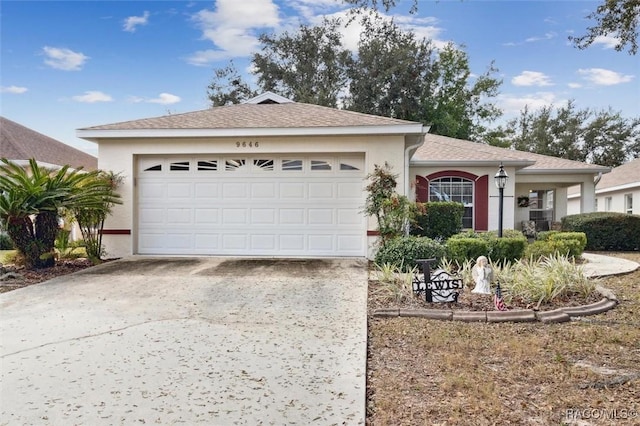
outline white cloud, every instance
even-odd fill
[[[523,71],[520,75],[513,77],[511,81],[515,86],[552,86],[549,76],[541,72],[531,71]]]
[[[592,44],[597,45],[602,45],[603,49],[612,49],[616,47],[620,42],[618,38],[610,36],[605,36],[602,35],[595,37]]]
[[[620,84],[630,82],[635,77],[632,75],[626,75],[610,70],[599,68],[592,68],[588,69],[579,69],[578,74],[582,75],[584,79],[594,84],[607,86]]]
[[[570,82],[569,84],[568,82],[568,87],[573,89],[577,88],[581,88],[582,86],[582,84],[574,82]]]
[[[215,61],[228,58],[248,56],[257,50],[259,46],[259,42],[254,30],[260,28],[276,28],[280,23],[278,7],[272,0],[218,0],[214,11],[203,9],[194,15],[193,19],[201,29],[203,38],[211,41],[217,49],[200,50],[186,59],[190,64],[203,66]]]
[[[437,38],[442,32],[442,28],[436,26],[437,19],[432,17],[425,17],[421,18],[412,16],[405,16],[399,15],[391,16],[380,13],[377,15],[386,21],[393,20],[400,28],[406,31],[413,31],[416,35],[418,39],[426,38],[428,40],[432,40],[433,44],[436,48],[443,48],[448,42]],[[320,25],[325,18],[332,19],[336,18],[341,20],[342,24],[339,29],[342,36],[343,46],[347,49],[353,52],[357,51],[359,41],[364,28],[359,17],[350,21],[351,17],[348,10],[344,10],[328,15],[318,15],[309,20],[310,24],[315,25]],[[375,12],[369,12],[369,18],[374,18]]]
[[[181,101],[180,97],[172,94],[166,93],[159,93],[158,97],[149,99],[137,96],[130,96],[127,98],[127,102],[132,103],[153,103],[165,105],[175,104]]]
[[[498,106],[503,110],[506,116],[518,114],[525,106],[528,106],[529,110],[536,110],[542,107],[565,102],[565,100],[557,98],[555,93],[551,92],[535,92],[537,93],[527,94],[520,96],[509,94],[499,95],[497,101]]]
[[[181,101],[180,97],[172,94],[166,93],[160,93],[158,97],[153,99],[150,99],[146,102],[153,103],[154,103],[166,105],[173,104],[177,103]]]
[[[53,68],[62,70],[71,71],[80,70],[85,63],[89,58],[89,57],[79,52],[75,52],[69,49],[44,46],[43,51],[47,58],[44,62]]]
[[[78,102],[85,103],[108,102],[113,101],[113,98],[109,95],[99,91],[85,91],[83,95],[77,95],[72,97],[73,100]]]
[[[138,26],[145,25],[148,23],[148,19],[150,15],[148,11],[145,11],[142,16],[131,16],[124,19],[123,30],[129,32],[135,32]]]
[[[507,46],[510,47],[524,45],[522,44],[536,42],[545,40],[549,40],[554,38],[558,35],[557,34],[556,32],[548,32],[541,36],[536,36],[530,37],[520,42],[508,42],[502,43],[503,46]]]
[[[524,40],[528,43],[540,41],[545,40],[549,40],[555,38],[558,34],[554,32],[548,32],[543,36],[538,36],[530,37]]]
[[[344,9],[344,3],[340,0],[288,0],[287,5],[299,12],[300,15],[307,20],[311,20],[321,14],[327,13],[336,8]]]
[[[25,87],[21,87],[12,85],[13,86],[0,86],[0,93],[21,94],[22,94],[28,91],[29,90]]]

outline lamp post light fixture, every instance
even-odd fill
[[[501,161],[498,171],[495,176],[495,183],[499,191],[499,205],[498,232],[498,236],[500,239],[503,235],[503,219],[504,197],[504,189],[507,183],[508,176],[504,169],[502,162]]]

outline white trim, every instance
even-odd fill
[[[518,167],[527,167],[535,164],[535,161],[529,160],[503,160],[497,159],[495,160],[481,160],[477,161],[473,160],[412,160],[409,164],[413,167],[438,167],[442,166],[451,167],[486,167],[484,166],[497,167],[501,161],[505,166]]]
[[[636,188],[640,187],[640,182],[630,182],[632,183],[628,183],[611,187],[602,188],[600,189],[596,188],[596,194],[604,194],[604,193],[617,191]]]
[[[247,137],[290,136],[315,136],[338,135],[390,135],[423,134],[423,124],[403,124],[401,125],[361,126],[339,127],[273,128],[242,128],[220,129],[131,129],[109,130],[98,130],[82,129],[76,130],[76,135],[80,138],[94,142],[98,139],[121,138],[189,138],[218,137]]]
[[[259,104],[262,102],[269,100],[279,104],[288,103],[294,103],[294,101],[269,91],[263,93],[242,103],[249,104]]]
[[[574,168],[552,169],[523,169],[517,172],[518,174],[527,175],[534,175],[557,174],[591,174],[606,173],[610,171],[610,169],[601,166],[598,168],[579,168],[581,169]]]

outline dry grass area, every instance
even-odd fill
[[[622,303],[612,311],[564,324],[544,325],[540,323],[514,324],[496,324],[435,321],[416,318],[369,319],[369,331],[367,425],[541,425],[640,425],[640,270],[631,274],[603,279],[602,284],[615,292]],[[601,253],[621,257],[640,262],[640,253]]]

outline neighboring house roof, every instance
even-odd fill
[[[494,165],[498,162],[518,168],[517,174],[574,173],[607,173],[610,169],[606,167],[570,160],[528,152],[514,150],[458,139],[438,135],[429,134],[425,135],[425,142],[414,154],[411,161],[411,165],[448,166],[471,166]]]
[[[630,161],[612,169],[610,173],[604,174],[596,186],[596,194],[600,194],[608,192],[633,188],[640,188],[640,158],[635,159]],[[580,197],[580,186],[569,187],[568,194],[570,198]]]
[[[599,190],[612,190],[633,187],[640,187],[640,158],[638,158],[612,169],[610,173],[603,175],[601,180],[596,186],[596,192]]]
[[[120,137],[195,137],[296,135],[371,134],[408,134],[423,133],[423,127],[421,123],[377,116],[315,105],[294,102],[284,103],[247,103],[216,107],[205,110],[90,127],[79,129],[77,133],[80,137],[90,140],[97,138]]]
[[[68,165],[73,168],[78,168],[82,167],[86,170],[95,170],[97,166],[97,158],[54,139],[30,129],[6,118],[0,116],[0,158],[5,158],[18,162],[27,161],[34,158],[42,165],[57,166]]]

